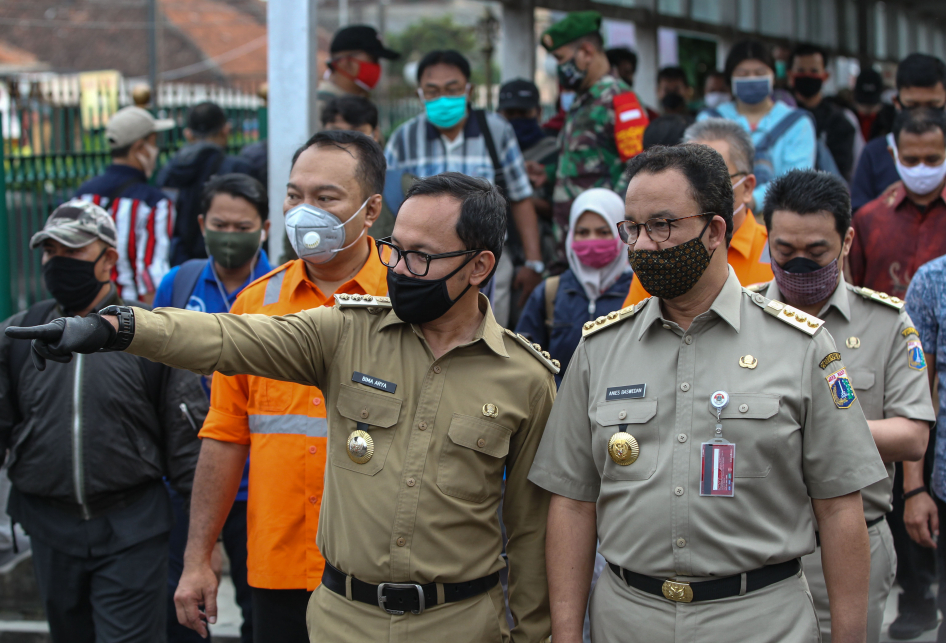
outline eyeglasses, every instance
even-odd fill
[[[403,259],[408,270],[412,274],[419,277],[427,276],[431,260],[468,255],[484,251],[477,249],[436,254],[431,254],[410,250],[404,250],[391,243],[391,237],[375,240],[381,264],[393,269]],[[384,248],[390,248],[389,258],[385,258]]]
[[[464,86],[456,85],[452,85],[445,88],[433,87],[426,86],[418,89],[418,95],[422,101],[431,101],[441,97],[441,96],[454,97],[462,96],[467,93],[471,86],[469,83]]]
[[[675,223],[686,219],[710,215],[715,213],[706,212],[694,215],[670,219],[664,218],[653,218],[644,223],[639,223],[629,220],[620,221],[617,225],[618,233],[621,240],[628,245],[635,245],[639,238],[640,227],[645,227],[649,237],[653,242],[658,243],[663,242],[668,240]]]

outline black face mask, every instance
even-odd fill
[[[388,295],[391,300],[393,309],[398,318],[407,323],[422,324],[430,322],[443,316],[473,285],[469,283],[457,298],[451,300],[446,282],[477,256],[478,252],[464,262],[454,271],[440,279],[428,280],[400,274],[389,268],[387,274]]]
[[[779,265],[783,270],[790,273],[799,274],[805,274],[817,271],[823,268],[818,263],[811,259],[806,257],[796,257],[783,264]]]
[[[661,100],[661,104],[665,111],[675,111],[683,108],[686,104],[684,97],[678,92],[671,91],[665,94]]]
[[[88,261],[62,256],[55,256],[49,259],[42,267],[43,278],[47,289],[66,312],[77,312],[83,310],[89,306],[98,294],[102,286],[110,281],[99,281],[95,274],[95,266],[108,249],[106,246],[94,261]]]
[[[823,79],[809,76],[796,76],[794,79],[794,90],[800,95],[805,98],[812,98],[820,92],[823,84]]]

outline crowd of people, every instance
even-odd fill
[[[659,106],[639,101],[634,51],[603,46],[600,14],[583,10],[549,26],[540,39],[560,85],[555,114],[543,120],[539,89],[525,78],[503,84],[495,113],[473,106],[471,63],[456,50],[429,51],[416,65],[420,112],[384,138],[371,97],[385,59],[397,58],[370,26],[345,27],[335,34],[318,98],[322,127],[293,156],[283,204],[288,253],[272,263],[264,248],[270,234],[265,143],[227,155],[227,114],[213,102],[196,105],[186,118],[186,145],[159,169],[157,136],[176,125],[133,106],[119,110],[106,125],[112,164],[52,212],[29,246],[42,252],[44,282],[51,297],[5,320],[0,345],[0,448],[3,452],[0,574],[30,555],[53,641],[195,641],[211,637],[224,550],[242,616],[242,642],[365,641],[692,641],[709,635],[747,641],[880,641],[885,606],[896,582],[902,593],[889,637],[908,641],[935,627],[946,604],[946,548],[936,548],[946,497],[946,63],[915,53],[899,62],[892,102],[877,71],[863,69],[852,90],[824,95],[831,62],[825,49],[802,43],[779,66],[761,41],[739,41],[699,90],[682,67],[664,67],[654,80]]]

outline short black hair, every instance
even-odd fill
[[[638,58],[636,53],[627,47],[615,47],[607,50],[606,55],[611,66],[617,66],[623,62],[630,62],[635,72],[638,64]]]
[[[793,169],[770,182],[766,194],[763,209],[763,218],[767,230],[771,230],[773,212],[777,210],[792,212],[802,215],[830,212],[834,217],[836,230],[842,238],[850,227],[852,218],[850,195],[846,184],[839,178],[828,172],[809,169]]]
[[[604,40],[599,32],[591,32],[576,39],[572,44],[579,45],[582,43],[586,42],[590,44],[598,51],[604,52]]]
[[[643,135],[643,149],[648,149],[657,145],[672,146],[681,142],[688,127],[688,120],[679,114],[661,115],[653,120],[646,128]]]
[[[366,124],[376,129],[378,123],[378,109],[371,101],[364,97],[352,95],[345,95],[336,97],[327,102],[323,108],[320,115],[323,127],[332,123],[339,117],[353,127],[359,127]]]
[[[119,158],[123,158],[127,157],[130,153],[132,147],[136,141],[122,147],[109,150],[111,159]]]
[[[720,154],[707,145],[679,145],[674,147],[658,146],[645,150],[631,159],[627,165],[626,178],[628,183],[639,173],[657,174],[671,170],[679,170],[686,178],[689,185],[689,194],[697,203],[701,213],[706,213],[710,217],[717,215],[723,218],[726,223],[726,234],[727,244],[731,239],[733,231],[733,197],[732,182],[725,162]]]
[[[931,88],[941,83],[946,88],[946,65],[940,58],[920,53],[912,53],[898,63],[896,75],[896,87],[898,91],[904,88],[915,87]]]
[[[727,83],[732,86],[732,75],[735,68],[742,62],[746,60],[758,60],[774,71],[775,65],[773,57],[768,47],[760,41],[754,40],[743,40],[734,45],[727,56],[724,71]]]
[[[435,50],[428,53],[422,57],[418,64],[416,77],[419,85],[424,71],[429,67],[439,64],[444,64],[457,67],[468,81],[471,76],[471,69],[469,61],[458,51],[449,49],[447,50]]]
[[[704,80],[704,85],[709,79],[714,78],[722,78],[728,85],[728,82],[726,74],[720,71],[714,70],[709,72],[706,76]]]
[[[204,185],[201,200],[201,212],[206,215],[212,204],[214,197],[220,194],[225,194],[248,201],[256,210],[260,217],[261,221],[265,222],[268,218],[268,201],[265,187],[256,179],[248,175],[240,173],[229,173],[225,174],[212,176]]]
[[[894,120],[892,131],[895,142],[899,145],[900,136],[902,132],[920,135],[939,128],[946,140],[946,112],[928,107],[918,107],[909,109],[904,109],[898,112]]]
[[[681,80],[687,88],[691,86],[685,70],[681,67],[677,66],[668,66],[659,70],[657,77],[658,85],[661,80]]]
[[[189,110],[187,118],[187,128],[198,138],[206,138],[216,134],[227,124],[227,118],[225,113],[219,105],[210,101],[205,101],[194,106]]]
[[[805,43],[797,45],[791,52],[787,61],[787,67],[791,69],[795,58],[800,56],[821,55],[824,67],[827,68],[829,61],[829,56],[826,50],[819,46]]]
[[[499,189],[486,180],[455,172],[446,172],[415,181],[405,194],[405,201],[416,196],[449,196],[461,201],[460,215],[456,225],[457,234],[467,250],[484,249],[493,253],[496,259],[497,265],[502,252],[507,225],[506,211],[507,203]]]
[[[382,193],[384,187],[386,167],[386,162],[382,148],[374,139],[360,132],[351,130],[325,130],[316,133],[293,154],[290,172],[299,157],[303,152],[313,146],[318,148],[333,147],[347,152],[358,160],[358,179],[364,190],[364,196],[369,197],[373,195]],[[357,157],[351,152],[352,147],[357,151]]]

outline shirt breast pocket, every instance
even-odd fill
[[[846,369],[857,396],[865,415],[868,419],[883,418],[883,413],[882,401],[883,395],[870,395],[869,393],[876,383],[876,376],[873,370],[855,367]]]
[[[778,435],[776,429],[780,400],[780,395],[756,393],[731,393],[729,403],[720,415],[723,438],[736,444],[734,478],[765,478],[771,470],[771,463],[777,449]],[[714,434],[716,410],[707,402],[707,408],[712,416],[706,430],[701,434],[708,436],[705,441],[709,441]]]
[[[332,427],[329,435],[330,441],[331,461],[334,466],[370,476],[379,472],[382,468],[393,441],[402,401],[388,394],[375,393],[347,384],[341,384],[336,404],[336,411],[340,417],[339,422]],[[351,433],[359,428],[366,431],[373,440],[374,452],[370,460],[362,464],[357,463],[350,458],[348,448],[348,440]]]
[[[596,411],[596,422],[603,428],[601,441],[606,456],[604,462],[604,476],[612,480],[625,481],[637,481],[649,479],[656,470],[660,438],[659,424],[656,417],[658,400],[631,400],[598,404]],[[626,425],[626,432],[636,440],[639,448],[638,458],[630,465],[618,465],[607,452],[607,444],[611,437],[618,432],[620,425]]]
[[[502,474],[513,430],[495,422],[466,415],[454,414],[445,439],[440,459],[436,485],[446,495],[476,503],[483,503],[494,490],[498,497]]]

